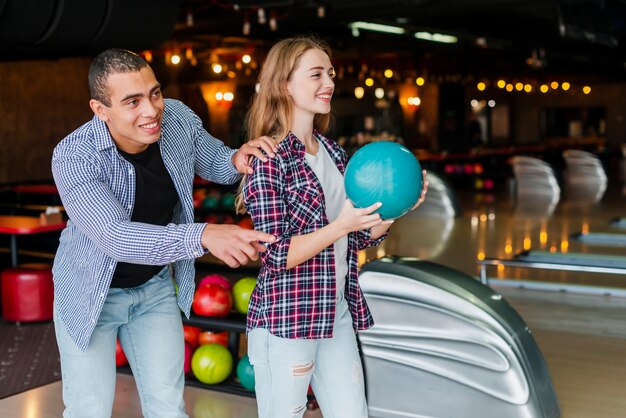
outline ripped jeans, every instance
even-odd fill
[[[255,387],[259,418],[301,418],[306,410],[308,387],[310,383],[324,418],[368,418],[365,394],[363,371],[351,318],[346,299],[340,296],[337,301],[333,338],[312,340],[279,338],[271,334],[266,330],[259,328],[254,329],[249,333],[248,354],[255,373]]]

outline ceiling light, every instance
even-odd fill
[[[455,36],[436,33],[422,32],[416,32],[414,36],[418,39],[431,41],[435,42],[446,43],[457,43],[459,39]]]
[[[387,25],[374,23],[357,21],[359,22],[353,22],[348,25],[352,30],[353,36],[359,36],[359,30],[365,30],[386,33],[393,34],[397,34],[401,35],[406,33],[406,29],[396,26]]]

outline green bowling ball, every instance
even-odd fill
[[[234,307],[237,312],[247,314],[250,297],[256,285],[257,279],[252,277],[245,277],[238,280],[234,285],[232,291],[233,303]]]
[[[194,376],[201,382],[207,384],[218,384],[226,380],[232,372],[233,366],[233,359],[231,354],[227,348],[219,344],[207,344],[197,348],[192,357],[191,364],[191,368]]]

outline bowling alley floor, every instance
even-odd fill
[[[563,418],[611,418],[626,417],[626,295],[626,275],[613,275],[505,267],[488,269],[492,287],[502,294],[527,322],[547,362],[561,407]],[[446,265],[477,277],[479,271],[476,260],[482,258],[509,258],[519,251],[531,249],[536,250],[626,255],[626,246],[584,245],[572,239],[571,234],[583,231],[601,232],[605,231],[626,232],[612,229],[609,224],[613,218],[626,216],[626,192],[619,185],[608,189],[601,201],[595,203],[586,197],[564,195],[556,205],[547,205],[529,200],[518,203],[505,191],[495,194],[474,194],[458,195],[462,212],[457,218],[442,217],[437,212],[419,209],[394,223],[389,237],[381,246],[363,253],[362,260],[393,254],[423,258]],[[188,386],[185,395],[189,416],[212,418],[254,418],[257,411],[253,399]],[[15,418],[36,418],[59,417],[62,411],[61,382],[57,382],[0,400],[0,416]],[[137,393],[131,376],[119,373],[113,418],[141,417]],[[306,418],[321,418],[319,411],[307,411]],[[546,282],[553,286],[553,290],[547,290]]]

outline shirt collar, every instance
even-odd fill
[[[105,122],[100,119],[94,115],[92,122],[93,129],[94,133],[94,137],[96,146],[99,151],[116,146]]]
[[[300,139],[295,136],[292,132],[289,132],[287,136],[284,140],[286,147],[291,150],[295,151],[297,158],[304,158],[305,156],[306,148]],[[324,142],[322,146],[326,146],[327,150],[330,145],[329,140],[327,139],[316,130],[314,130],[313,133],[314,137],[320,142]]]

